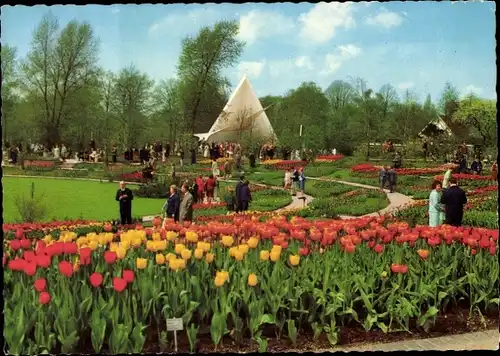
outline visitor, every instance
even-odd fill
[[[180,221],[179,220],[180,198],[177,192],[177,188],[175,185],[171,185],[169,189],[170,194],[162,209],[165,213],[165,218],[173,219],[176,222]]]
[[[401,168],[402,166],[402,158],[399,152],[396,152],[393,160],[393,164],[394,168]],[[392,143],[391,144],[392,146]]]
[[[217,161],[214,159],[212,159],[211,169],[212,173],[212,175],[216,177],[220,175],[220,170]]]
[[[237,171],[240,172],[242,167],[241,166],[241,160],[242,162],[241,153],[238,151],[237,150],[234,154],[234,158],[235,166]]]
[[[242,196],[241,189],[244,183],[245,178],[243,177],[245,176],[241,175],[239,180],[236,185],[235,189],[236,207],[236,212],[240,212],[241,210],[241,198]]]
[[[394,193],[397,181],[397,173],[394,167],[392,167],[388,170],[387,175],[387,181],[389,185],[389,187],[390,193]]]
[[[226,207],[229,213],[236,210],[236,201],[233,188],[229,186],[227,189],[227,192],[224,197],[224,202],[226,203]]]
[[[210,174],[208,178],[205,183],[205,190],[208,204],[211,204],[213,199],[214,199],[214,192],[216,185],[216,179],[215,179],[213,174]]]
[[[441,203],[442,189],[441,191],[442,186],[440,180],[435,180],[431,185],[432,190],[429,196],[429,210],[428,208],[429,216],[429,227],[436,227],[442,224],[442,215],[444,211],[444,207]]]
[[[230,160],[226,160],[224,163],[223,168],[224,166],[224,171],[225,177],[226,179],[231,178],[232,170],[232,161]]]
[[[183,148],[180,148],[179,153],[180,165],[182,171],[184,160],[184,152]]]
[[[120,188],[116,194],[116,199],[119,203],[120,217],[120,221],[121,225],[127,225],[132,224],[132,204],[133,196],[132,192],[128,187],[127,189],[124,181],[120,181]]]
[[[113,145],[112,148],[111,152],[112,156],[112,163],[115,164],[117,163],[117,149],[116,145]]]
[[[299,184],[299,189],[301,193],[304,193],[305,189],[305,183],[306,179],[304,169],[304,167],[300,167],[298,172]]]
[[[292,177],[291,195],[294,196],[296,195],[296,190],[299,190],[299,170],[298,172],[297,168],[293,168]]]
[[[291,169],[289,170],[285,170],[284,183],[284,188],[285,190],[289,190],[291,189],[292,181],[292,171]]]
[[[471,165],[471,173],[475,174],[480,175],[482,170],[482,164],[478,157],[475,157],[475,158]]]
[[[236,198],[237,204],[237,208],[236,212],[244,212],[248,210],[249,204],[252,200],[252,198],[249,186],[249,181],[247,180],[241,180],[241,183],[238,191],[238,187],[237,186]]]
[[[335,155],[337,154],[337,151],[335,147],[332,152],[334,156]]]
[[[196,150],[194,147],[190,149],[191,159],[191,164],[196,164]]]
[[[460,227],[462,224],[463,214],[463,210],[464,206],[467,202],[466,194],[457,184],[457,180],[453,175],[450,179],[450,186],[447,190],[443,192],[441,199],[441,203],[445,205],[445,214],[446,218],[445,223],[452,226]]]
[[[55,159],[59,159],[60,157],[60,149],[58,145],[55,145],[54,149],[53,147],[53,155]]]
[[[386,167],[382,166],[380,171],[379,172],[379,183],[381,191],[383,192],[387,181],[387,173]]]
[[[196,202],[203,203],[204,199],[205,183],[203,178],[201,174],[196,180],[197,189],[196,198],[195,197]]]
[[[210,149],[208,144],[206,143],[204,144],[203,157],[207,159],[210,155]]]
[[[186,222],[187,221],[191,222],[193,219],[193,196],[189,191],[188,184],[184,183],[181,188],[182,195],[182,199],[180,203],[179,212],[179,219],[180,223]]]
[[[248,158],[249,160],[249,164],[251,168],[255,168],[256,166],[256,157],[254,153],[253,152],[251,153],[250,154]]]

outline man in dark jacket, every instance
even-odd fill
[[[236,207],[236,212],[239,212],[243,210],[241,210],[242,204],[241,206],[242,199],[241,201],[242,196],[242,192],[241,191],[244,184],[244,175],[240,176],[240,179],[236,185],[235,189]]]
[[[245,180],[240,187],[239,193],[239,197],[237,197],[238,205],[237,212],[243,212],[248,210],[249,204],[252,200],[251,194],[249,186],[249,181]]]
[[[131,189],[127,188],[125,182],[121,181],[120,184],[120,189],[117,191],[115,200],[119,202],[120,216],[120,220],[122,225],[132,224],[132,205],[133,195]]]
[[[394,167],[392,167],[388,170],[387,175],[387,181],[389,185],[389,189],[391,193],[393,193],[396,187],[397,175],[396,171]]]
[[[170,195],[162,210],[167,212],[165,217],[174,219],[175,223],[179,221],[180,206],[180,198],[177,192],[177,188],[175,185],[171,185],[170,188]]]
[[[458,227],[462,225],[463,213],[464,206],[467,202],[466,194],[462,189],[457,186],[457,180],[455,177],[451,177],[449,182],[451,186],[443,192],[441,199],[441,203],[445,205],[445,216],[446,214],[445,224]]]

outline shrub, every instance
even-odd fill
[[[159,181],[145,184],[141,184],[135,192],[135,196],[146,198],[166,198],[170,195],[169,190],[170,186],[173,184],[177,185],[179,189],[181,181],[177,176],[175,180],[170,179],[172,178],[163,177],[163,179]]]
[[[35,195],[35,185],[36,184],[32,183],[30,193],[27,197],[23,194],[15,197],[15,204],[17,208],[20,215],[22,221],[27,222],[33,222],[41,220],[45,217],[46,213],[46,207],[43,201],[43,195],[39,196]]]

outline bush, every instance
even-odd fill
[[[46,207],[43,201],[43,195],[37,196],[35,194],[35,184],[32,182],[30,194],[27,197],[23,194],[15,197],[15,204],[21,217],[21,221],[28,222],[30,223],[44,219],[46,212]]]
[[[181,181],[177,176],[175,180],[173,180],[170,178],[164,177],[161,181],[143,184],[141,184],[135,192],[136,196],[144,198],[166,198],[170,195],[169,190],[172,184],[176,185],[180,188]]]

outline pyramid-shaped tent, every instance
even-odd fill
[[[223,110],[207,133],[195,134],[199,139],[211,142],[238,142],[241,132],[248,132],[251,130],[252,136],[258,140],[275,141],[276,136],[269,120],[258,98],[253,90],[248,78],[244,76],[232,94]]]

